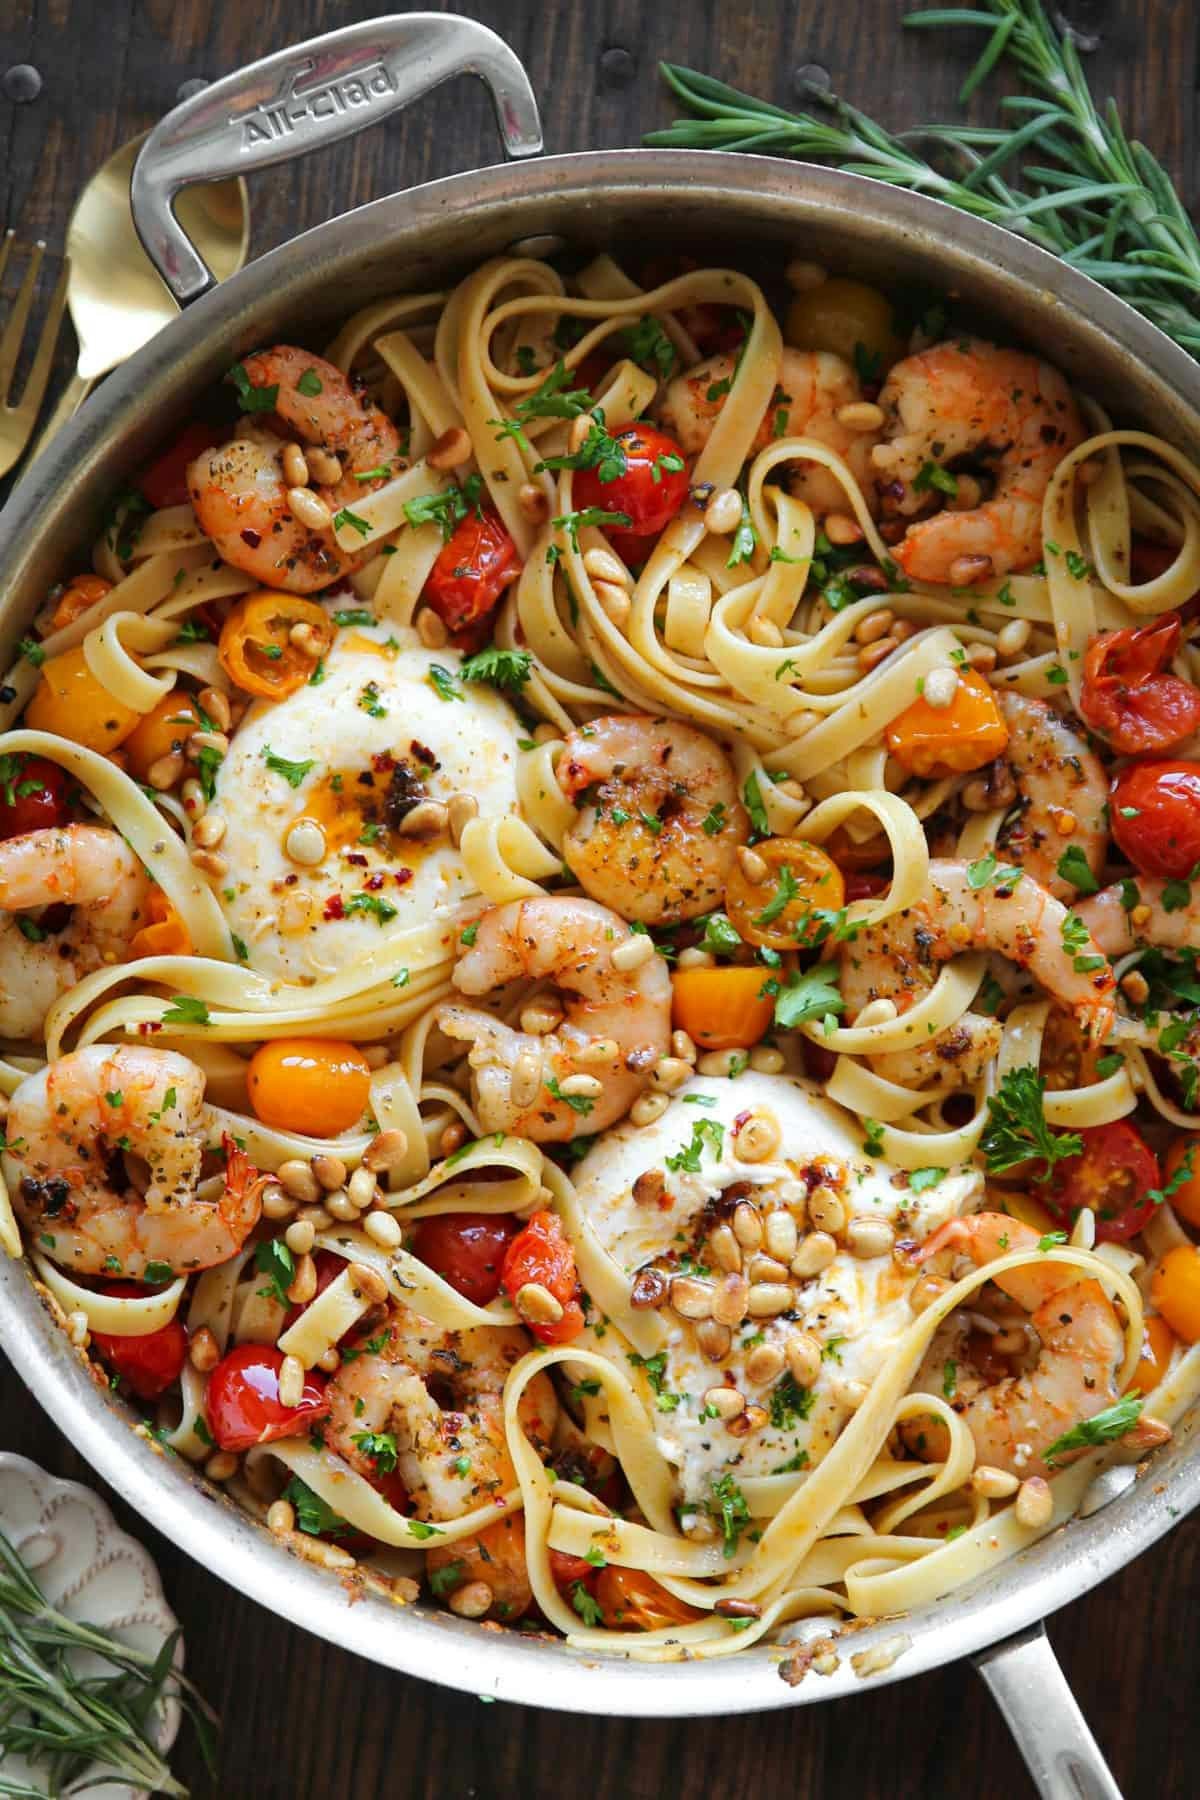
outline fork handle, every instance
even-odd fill
[[[29,457],[30,463],[40,455],[62,428],[68,424],[94,386],[96,378],[83,376],[76,370],[58,400]]]
[[[536,154],[542,147],[539,113],[529,80],[515,53],[490,29],[462,16],[416,13],[363,21],[266,57],[215,83],[173,109],[150,133],[135,162],[131,184],[131,206],[135,227],[151,260],[178,303],[185,305],[215,286],[215,278],[176,219],[172,205],[180,189],[193,183],[243,175],[354,134],[458,74],[473,73],[490,88],[504,149],[512,158]]]

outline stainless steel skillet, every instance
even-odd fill
[[[151,135],[134,174],[133,207],[145,244],[186,312],[99,391],[20,485],[0,519],[0,644],[11,651],[52,581],[79,563],[112,495],[239,354],[281,335],[316,344],[354,309],[385,293],[439,286],[514,243],[550,236],[582,251],[703,246],[705,259],[763,265],[801,254],[879,282],[949,290],[991,327],[1040,349],[1115,410],[1200,456],[1200,369],[1179,349],[1107,292],[1023,241],[928,200],[837,173],[745,156],[649,151],[573,155],[474,172],[384,198],[303,235],[215,289],[170,212],[170,196],[188,182],[253,171],[361,128],[455,73],[474,72],[491,86],[506,149],[523,158],[540,148],[536,106],[521,66],[495,35],[464,19],[416,14],[350,27],[251,66],[180,107]],[[130,1413],[96,1385],[41,1305],[21,1265],[0,1268],[0,1342],[36,1396],[79,1450],[126,1499],[207,1568],[281,1614],[377,1662],[469,1691],[556,1709],[653,1717],[712,1715],[803,1704],[856,1692],[862,1681],[848,1655],[902,1637],[910,1641],[874,1682],[891,1681],[971,1655],[997,1697],[1043,1794],[1089,1800],[1117,1794],[1038,1622],[1146,1549],[1200,1499],[1200,1456],[1193,1454],[1194,1416],[1155,1462],[1153,1480],[1132,1485],[1131,1470],[1105,1476],[1090,1514],[938,1605],[856,1635],[836,1673],[787,1688],[766,1649],[720,1662],[653,1666],[587,1659],[560,1646],[483,1630],[446,1613],[349,1601],[335,1579],[294,1559],[188,1470],[132,1434]]]

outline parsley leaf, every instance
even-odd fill
[[[365,1432],[354,1434],[351,1441],[374,1466],[378,1473],[383,1474],[394,1472],[398,1463],[398,1446],[394,1434],[387,1432]]]
[[[800,1386],[789,1370],[772,1388],[769,1397],[770,1422],[775,1428],[783,1430],[791,1429],[799,1422],[808,1419],[814,1407],[816,1397],[812,1390]]]
[[[759,783],[757,770],[751,770],[746,779],[743,790],[743,800],[755,832],[760,836],[765,837],[770,835],[770,829]]]
[[[440,664],[433,663],[428,670],[427,680],[441,699],[446,702],[465,699],[462,694],[455,685],[450,671]]]
[[[983,857],[969,864],[967,872],[969,886],[974,890],[978,890],[990,884],[1007,887],[1013,886],[1022,878],[1023,872],[1020,867],[1000,865],[993,851],[989,850]]]
[[[651,316],[646,316],[620,334],[623,346],[630,359],[657,375],[660,381],[669,380],[675,371],[678,360],[674,346],[659,321]]]
[[[161,1022],[165,1024],[179,1023],[184,1024],[206,1025],[210,1023],[210,1016],[206,1004],[195,996],[177,995],[172,997],[171,1006],[163,1013]]]
[[[759,914],[753,916],[753,923],[757,926],[764,927],[778,920],[793,900],[799,895],[800,889],[793,876],[790,865],[782,864],[779,872],[780,878],[772,898]]]
[[[946,470],[932,461],[927,461],[922,466],[912,484],[914,492],[938,491],[951,498],[956,498],[958,491],[958,484],[956,478]]]
[[[667,1156],[664,1160],[666,1169],[672,1172],[700,1173],[701,1158],[706,1139],[711,1146],[714,1157],[719,1158],[723,1148],[724,1134],[722,1126],[714,1120],[705,1118],[696,1121],[692,1127],[691,1141],[676,1154]]]
[[[397,909],[391,902],[376,894],[360,892],[355,894],[345,903],[344,916],[349,917],[357,914],[373,916],[381,927],[397,916]]]
[[[1100,884],[1090,869],[1086,857],[1078,844],[1072,844],[1066,849],[1056,865],[1056,872],[1064,880],[1075,886],[1081,896],[1088,896],[1099,892]]]
[[[732,1558],[736,1553],[742,1531],[751,1523],[751,1516],[744,1494],[731,1473],[727,1472],[711,1482],[711,1498],[707,1504],[708,1513],[721,1525],[723,1540],[723,1553],[726,1558]]]
[[[990,1173],[1001,1174],[1033,1158],[1041,1159],[1046,1166],[1033,1177],[1040,1182],[1048,1180],[1055,1162],[1082,1154],[1083,1141],[1078,1133],[1054,1133],[1045,1121],[1043,1098],[1047,1084],[1031,1064],[1007,1071],[996,1094],[988,1098],[989,1121],[981,1141]]]
[[[279,383],[268,386],[257,386],[252,383],[243,365],[239,362],[228,370],[225,379],[232,384],[237,394],[239,407],[244,414],[274,411],[278,399]]]
[[[269,1239],[259,1243],[255,1250],[255,1266],[257,1273],[265,1277],[267,1284],[264,1288],[257,1290],[259,1296],[277,1301],[281,1305],[288,1305],[287,1291],[295,1277],[295,1263],[293,1254],[282,1239]]]
[[[261,754],[270,770],[281,775],[293,789],[298,789],[307,775],[315,765],[315,758],[302,761],[294,761],[278,755],[272,750],[269,744],[264,744]]]
[[[921,1193],[937,1185],[944,1179],[948,1172],[946,1168],[929,1166],[911,1171],[909,1175],[909,1190],[915,1193]]]
[[[803,971],[793,971],[776,998],[774,1019],[777,1026],[787,1029],[794,1028],[807,1020],[841,1014],[846,1006],[829,964],[816,964]]]
[[[577,553],[579,549],[578,532],[581,528],[595,527],[600,528],[628,528],[632,523],[631,516],[623,512],[594,507],[589,507],[554,517],[551,522],[553,527],[566,532],[572,547]]]
[[[1044,1461],[1050,1465],[1071,1451],[1099,1446],[1115,1441],[1129,1432],[1137,1422],[1142,1410],[1143,1400],[1131,1395],[1127,1395],[1113,1405],[1070,1428],[1042,1453]]]
[[[665,1387],[666,1351],[660,1351],[653,1355],[645,1358],[634,1352],[627,1352],[627,1357],[631,1365],[644,1371],[651,1390],[655,1396],[657,1409],[662,1412],[676,1411],[680,1403],[680,1396],[671,1392]]]
[[[587,1628],[594,1628],[603,1624],[603,1609],[581,1580],[576,1580],[570,1584],[570,1590],[572,1606]]]
[[[525,651],[502,649],[493,645],[467,658],[461,665],[460,674],[463,681],[486,682],[499,689],[519,690],[529,680],[532,663],[532,654]]]

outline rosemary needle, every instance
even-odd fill
[[[827,113],[787,112],[685,67],[662,64],[665,81],[695,116],[646,136],[647,144],[774,153],[824,163],[934,197],[1026,237],[1114,291],[1194,355],[1200,357],[1200,240],[1165,171],[1145,146],[1127,137],[1114,103],[1097,110],[1071,33],[1057,33],[1038,0],[984,0],[975,8],[942,8],[909,15],[904,24],[916,29],[986,29],[988,38],[960,93],[965,102],[1005,58],[1014,64],[1034,92],[1000,102],[1009,122],[999,127],[935,124],[896,136],[844,100],[813,89],[813,98]]]

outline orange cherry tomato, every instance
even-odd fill
[[[105,578],[86,572],[73,578],[59,595],[51,621],[51,631],[57,631],[73,623],[93,606],[112,589],[113,583]]]
[[[547,1289],[563,1308],[563,1317],[555,1323],[528,1323],[528,1328],[542,1343],[559,1344],[571,1341],[583,1330],[584,1322],[573,1248],[557,1215],[547,1210],[534,1214],[509,1245],[504,1257],[502,1281],[505,1290],[512,1299],[528,1284],[537,1284]]]
[[[114,698],[90,671],[81,644],[44,662],[40,682],[27,708],[24,722],[30,729],[54,733],[105,755],[124,741],[139,724],[141,715]]]
[[[673,1023],[706,1050],[749,1048],[760,1040],[773,1021],[774,997],[762,993],[769,972],[761,967],[728,967],[678,969],[673,975]]]
[[[1154,1390],[1166,1376],[1177,1340],[1166,1320],[1154,1314],[1144,1316],[1143,1344],[1140,1358],[1128,1391],[1145,1395]]]
[[[1173,1140],[1167,1152],[1164,1167],[1164,1188],[1171,1187],[1181,1168],[1187,1162],[1186,1176],[1170,1195],[1170,1201],[1176,1213],[1194,1227],[1200,1228],[1200,1134],[1185,1134]]]
[[[360,1120],[369,1100],[371,1066],[353,1043],[323,1038],[293,1038],[270,1041],[261,1046],[250,1061],[247,1079],[249,1097],[256,1116],[277,1129],[300,1132],[317,1137],[334,1137],[353,1128]]]
[[[1154,1274],[1151,1285],[1151,1298],[1156,1309],[1179,1338],[1190,1345],[1200,1339],[1200,1248],[1190,1244],[1177,1246],[1168,1252]]]
[[[675,1597],[651,1576],[642,1571],[609,1565],[600,1570],[595,1585],[595,1597],[603,1612],[605,1625],[610,1628],[632,1630],[652,1630],[696,1620],[705,1615]]]
[[[976,671],[962,668],[951,706],[940,709],[930,706],[922,695],[886,727],[885,738],[889,752],[910,772],[926,779],[977,770],[1002,755],[1010,737],[991,687]]]
[[[141,957],[164,955],[191,955],[194,948],[185,924],[162,888],[153,887],[150,892],[148,907],[150,921],[136,932],[130,942],[130,957],[133,961]]]
[[[810,935],[810,915],[816,911],[836,911],[844,905],[845,888],[841,872],[824,850],[800,838],[770,838],[754,846],[755,853],[768,865],[769,881],[755,886],[747,879],[740,862],[736,862],[727,881],[725,899],[728,918],[744,940],[758,946],[783,951],[817,939]]]
[[[278,701],[299,690],[310,679],[319,656],[326,654],[333,640],[334,624],[322,606],[295,595],[273,590],[260,590],[241,599],[231,610],[222,628],[218,648],[219,661],[231,681],[246,693]],[[290,632],[298,624],[308,624],[313,634],[309,644],[317,654],[309,655],[291,641]]]
[[[146,781],[152,764],[174,751],[182,751],[191,733],[205,728],[205,722],[192,696],[181,690],[172,690],[161,699],[150,712],[144,715],[125,741],[124,749],[129,771],[138,781]]]

